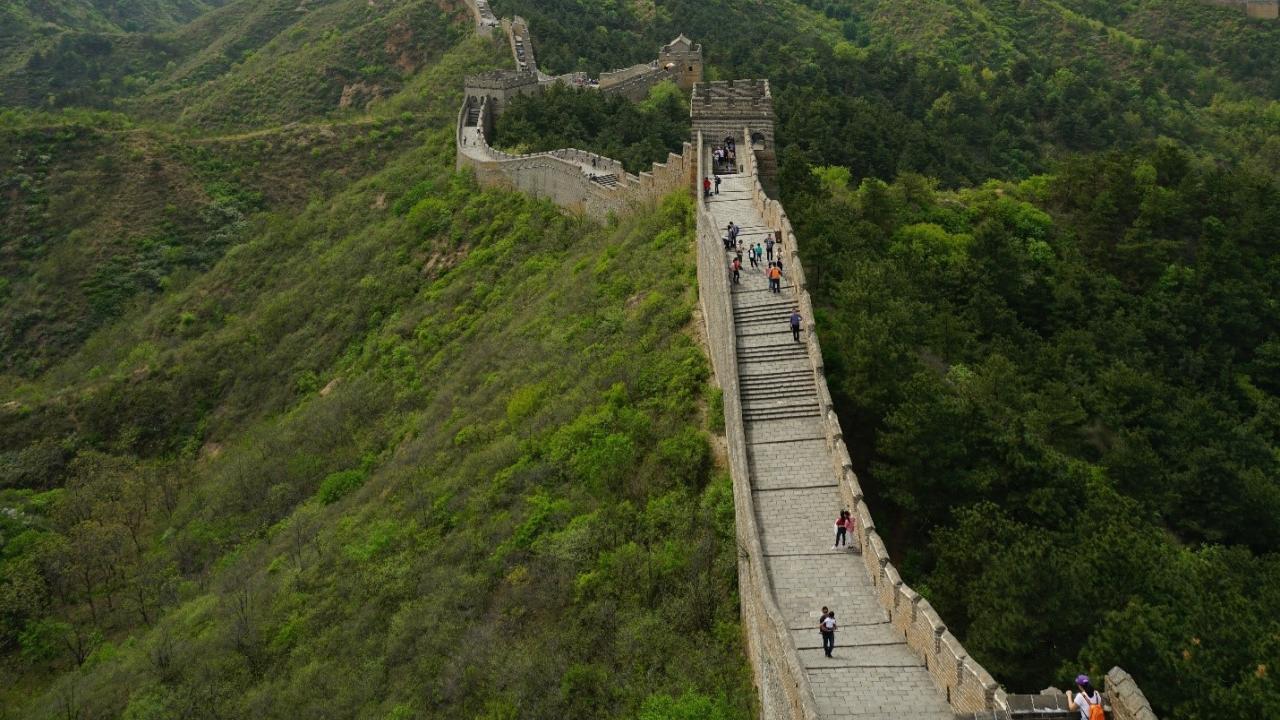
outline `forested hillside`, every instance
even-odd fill
[[[540,62],[548,71],[615,66],[637,58],[613,49],[643,46],[680,29],[707,44],[713,77],[769,76],[777,110],[782,195],[795,226],[816,298],[827,372],[861,476],[907,581],[927,596],[979,660],[1011,689],[1027,692],[1118,664],[1134,672],[1161,714],[1182,719],[1280,716],[1280,693],[1273,678],[1280,627],[1280,463],[1280,310],[1273,292],[1279,286],[1280,166],[1280,27],[1196,2],[955,2],[944,0],[749,5],[668,2],[656,14],[616,9],[606,14],[572,2],[503,1],[498,7],[528,16],[538,32]]]
[[[462,4],[421,0],[54,1],[9,3],[0,15],[0,717],[749,718],[753,701],[738,627],[731,488],[715,457],[720,408],[695,338],[691,206],[681,197],[602,227],[510,192],[485,191],[452,170],[453,130],[464,75],[510,63],[504,46],[475,39]],[[1119,664],[1132,672],[1163,717],[1210,720],[1280,716],[1280,564],[1276,543],[1280,522],[1280,255],[1280,27],[1195,1],[685,0],[628,4],[498,0],[495,11],[529,17],[540,65],[549,72],[610,69],[642,61],[680,32],[703,44],[709,78],[769,77],[777,113],[781,192],[803,247],[830,384],[871,505],[906,580],[931,600],[971,652],[1012,691],[1030,692]],[[665,86],[637,105],[572,91],[514,103],[494,141],[514,150],[591,147],[639,169],[679,144],[684,99]]]
[[[754,703],[740,643],[731,487],[713,456],[717,403],[708,401],[708,367],[693,335],[692,213],[684,197],[603,228],[513,193],[485,191],[453,170],[452,128],[464,75],[504,63],[503,47],[472,38],[463,7],[406,1],[384,8],[356,1],[283,5],[242,0],[161,35],[113,34],[97,81],[38,105],[0,112],[0,279],[0,717],[390,717],[747,718]],[[10,99],[39,97],[57,83],[82,82],[75,59],[51,45],[41,64],[5,78]],[[147,82],[119,81],[111,53],[165,42],[174,52]]]

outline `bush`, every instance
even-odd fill
[[[318,496],[322,503],[327,505],[333,503],[362,486],[366,478],[364,471],[353,469],[333,473],[329,475],[322,481]]]

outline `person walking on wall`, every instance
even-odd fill
[[[1077,676],[1076,681],[1077,691],[1074,696],[1068,690],[1066,694],[1069,710],[1078,712],[1081,720],[1106,720],[1101,695],[1094,689],[1088,676],[1082,674]]]
[[[731,261],[732,279],[733,284],[739,284],[741,267],[741,262],[740,258],[736,257]]]
[[[824,607],[822,617],[819,624],[819,630],[822,637],[824,653],[828,659],[832,657],[835,644],[835,634],[837,627],[834,611],[831,611]]]
[[[751,267],[755,268],[758,266],[754,245],[750,245],[752,246],[748,246],[747,253],[747,257]]]
[[[770,289],[773,293],[780,293],[781,270],[774,264],[770,262],[770,267],[768,276]]]
[[[774,256],[774,247],[775,243],[771,235],[765,242],[766,254],[766,258],[771,261],[773,260]]]
[[[755,245],[756,254],[758,262],[763,262],[763,248],[761,244],[757,242]],[[767,274],[767,270],[763,268],[761,270]]]
[[[798,342],[800,341],[800,333],[802,321],[798,308],[794,308],[789,318],[790,327],[793,337],[793,341]]]
[[[711,183],[710,178],[704,177],[703,184],[704,198],[709,198],[711,194]]]
[[[718,195],[720,194],[720,187],[722,179],[719,174],[715,174],[714,180],[715,194]]]
[[[843,547],[848,550],[848,536],[853,527],[853,521],[849,510],[841,510],[840,514],[835,523],[836,538],[832,548],[834,550]]]

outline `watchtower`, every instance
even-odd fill
[[[737,141],[741,140],[744,129],[749,132],[750,140],[758,161],[761,178],[770,187],[776,176],[777,163],[774,147],[774,114],[768,80],[760,79],[698,83],[694,86],[691,101],[691,123],[694,136],[701,130],[705,142],[714,143],[731,136]]]
[[[682,90],[688,91],[702,80],[703,68],[702,45],[694,43],[681,33],[677,38],[661,48],[658,57],[658,65],[666,70]]]
[[[477,101],[487,97],[494,114],[499,114],[513,98],[522,95],[531,95],[541,92],[537,74],[531,71],[509,70],[494,70],[477,75],[469,76],[465,79],[465,91],[468,101]]]
[[[1276,20],[1280,18],[1280,0],[1248,0],[1246,7],[1247,16],[1251,18]]]

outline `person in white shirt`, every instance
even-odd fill
[[[1079,712],[1080,720],[1091,720],[1092,707],[1096,706],[1100,708],[1102,704],[1101,695],[1094,689],[1088,676],[1081,673],[1076,679],[1077,692],[1073,696],[1070,690],[1066,692],[1068,706],[1070,710]]]

